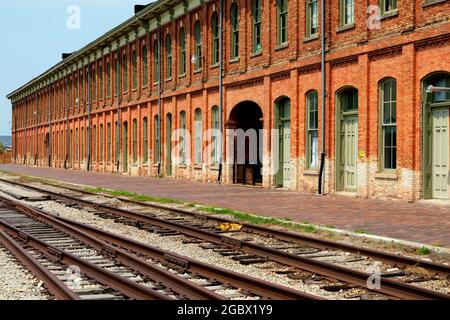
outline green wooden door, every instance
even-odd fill
[[[128,172],[128,123],[126,122],[124,122],[123,127],[123,172],[126,173]]]
[[[286,100],[278,105],[276,114],[279,133],[279,167],[275,177],[276,182],[276,186],[286,188],[290,188],[291,184],[292,165],[291,164],[291,134],[290,111],[290,104],[289,100]]]
[[[358,120],[357,116],[349,116],[345,117],[344,124],[344,172],[343,176],[344,180],[344,190],[346,191],[355,192],[357,188],[357,164],[358,136]]]
[[[433,198],[444,199],[448,199],[448,163],[449,159],[448,155],[449,133],[448,134],[449,114],[449,109],[437,109],[432,111],[432,130],[433,134],[432,160],[432,186]]]

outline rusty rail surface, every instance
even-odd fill
[[[279,230],[263,226],[239,222],[243,227],[241,231],[243,231],[294,243],[302,245],[307,245],[319,249],[332,249],[345,251],[369,257],[390,264],[394,264],[406,267],[420,267],[432,272],[446,276],[450,276],[450,266],[448,265],[427,261],[421,259],[389,253],[378,250],[317,238],[293,232],[283,230]],[[193,217],[206,221],[213,221],[219,223],[228,223],[233,221],[229,219],[193,212],[177,208],[169,208],[166,206],[152,203],[140,202],[120,197],[119,198],[101,193],[100,195],[107,198],[116,199],[127,203],[175,213]],[[95,193],[66,186],[62,186],[45,182],[39,182],[41,183],[88,195],[99,195]],[[14,182],[16,184],[55,196],[62,195],[58,193],[40,189],[36,187]],[[1,182],[13,183],[8,180],[4,180],[0,178]]]
[[[59,279],[55,276],[22,247],[22,246],[4,231],[0,229],[0,243],[10,252],[11,252],[18,261],[37,278],[42,281],[46,289],[58,300],[80,300],[80,297],[71,290]]]
[[[62,200],[68,200],[74,203],[93,208],[120,217],[124,217],[139,222],[169,229],[192,237],[201,239],[212,243],[226,246],[230,248],[239,250],[243,252],[261,257],[287,265],[356,285],[365,288],[370,274],[358,271],[305,257],[298,256],[249,242],[235,239],[180,223],[129,211],[106,205],[100,204],[70,196],[35,188],[41,192],[50,194],[56,198]],[[384,278],[380,279],[381,288],[371,290],[381,293],[403,299],[439,299],[450,300],[450,295],[441,293],[431,290],[407,284],[395,280]],[[23,188],[29,186],[22,184]]]
[[[134,252],[145,255],[161,262],[171,264],[175,267],[191,271],[193,273],[234,285],[236,287],[261,296],[268,299],[287,300],[324,300],[323,298],[243,275],[180,256],[161,249],[154,248],[126,238],[106,232],[90,226],[67,219],[52,216],[45,212],[11,200],[0,197],[0,201],[22,212],[59,230],[69,234],[79,239],[93,247],[113,257],[117,260],[139,272],[157,280],[190,299],[203,300],[207,299],[222,300],[222,296],[162,269],[155,267],[143,259],[138,258],[128,252]]]

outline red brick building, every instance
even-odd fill
[[[225,183],[242,183],[317,193],[322,136],[322,93],[320,0],[225,0],[223,13],[223,91],[219,90],[220,30],[220,2],[199,0],[161,0],[144,8],[133,17],[87,46],[65,58],[52,68],[9,95],[13,105],[13,156],[15,163],[135,175],[168,176],[206,181],[217,181],[222,141],[224,160],[222,179]],[[427,86],[450,87],[450,0],[326,0],[325,23],[326,82],[325,115],[325,192],[344,191],[365,197],[388,197],[412,200],[423,198],[449,198],[449,140],[448,136],[450,93],[443,91],[427,93]],[[221,137],[204,135],[211,128],[220,129],[222,122],[225,129],[264,129],[261,133],[244,141],[258,140],[260,154],[252,161],[245,143],[240,145],[227,130]],[[236,163],[235,149],[244,152],[244,163]]]

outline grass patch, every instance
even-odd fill
[[[369,235],[370,233],[365,229],[358,229],[354,231],[354,233],[361,234],[365,234]]]
[[[425,246],[422,247],[417,249],[417,253],[421,255],[426,255],[430,254],[430,252],[429,248],[428,248]]]
[[[85,188],[84,191],[91,193],[102,193],[118,197],[126,197],[133,201],[142,202],[150,202],[168,204],[181,204],[184,202],[174,199],[142,195],[130,192],[125,191],[108,189],[102,188]]]
[[[325,228],[334,229],[336,229],[336,226],[334,225],[324,225]]]

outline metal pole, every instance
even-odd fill
[[[223,136],[224,132],[223,127],[223,0],[220,0],[219,19],[219,123],[220,133],[218,145],[219,149],[218,151],[219,157],[219,166],[218,181],[220,184],[222,180],[223,162],[223,140],[224,142]]]
[[[121,149],[120,151],[121,142],[120,137],[121,139],[121,111],[120,107],[121,101],[121,97],[120,76],[120,53],[119,42],[118,45],[117,49],[116,70],[116,81],[117,103],[117,121],[116,132],[118,136],[117,137],[116,151],[117,165],[117,173],[119,173],[120,167],[120,163]]]
[[[158,147],[158,176],[161,175],[161,171],[162,149],[162,145],[161,136],[162,138],[161,132],[162,134],[161,127],[162,118],[161,111],[161,81],[162,77],[161,72],[162,71],[161,64],[161,38],[162,36],[161,27],[159,23],[158,28],[158,42],[157,40],[158,46],[158,92],[158,132],[159,138],[158,142],[159,146]]]
[[[321,123],[321,158],[319,180],[318,193],[323,195],[323,185],[325,166],[326,153],[325,130],[325,120],[326,98],[327,94],[326,89],[326,72],[325,68],[326,58],[326,38],[325,15],[325,4],[326,0],[321,0],[321,62],[322,94]]]
[[[88,75],[87,73],[88,79],[88,118],[87,139],[88,152],[87,165],[87,171],[90,171],[91,157],[91,77],[90,73],[91,71],[91,67],[92,66],[88,65]]]

